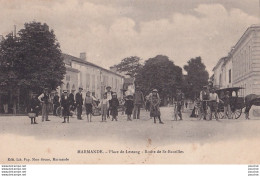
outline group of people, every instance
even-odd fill
[[[100,109],[101,117],[101,122],[105,122],[112,115],[111,121],[117,121],[118,111],[120,104],[116,93],[111,91],[111,87],[107,85],[106,91],[100,101],[93,97],[88,90],[84,99],[82,93],[83,88],[79,86],[79,89],[74,98],[74,94],[72,93],[68,94],[68,90],[64,90],[60,98],[57,92],[53,98],[52,105],[53,103],[53,115],[57,115],[56,111],[58,107],[62,107],[62,115],[64,119],[62,123],[69,123],[70,115],[72,117],[73,111],[77,110],[77,119],[82,121],[82,114],[83,106],[85,106],[86,114],[88,122],[91,122],[92,120],[93,109]],[[122,106],[124,106],[124,109],[127,116],[127,121],[132,121],[132,113],[133,115],[133,119],[140,119],[140,110],[146,101],[149,105],[150,117],[154,119],[154,123],[156,123],[156,119],[159,118],[159,123],[163,123],[161,120],[161,115],[159,107],[161,101],[157,90],[155,88],[147,97],[147,99],[144,98],[143,94],[138,86],[136,86],[135,93],[132,95],[128,95],[124,97]],[[31,124],[37,124],[36,119],[38,117],[40,110],[42,113],[42,122],[49,121],[49,105],[51,104],[51,100],[50,95],[47,88],[45,88],[40,96],[33,95],[31,101],[29,111],[30,113],[34,113],[35,115],[31,117]]]
[[[218,111],[219,103],[223,103],[224,109],[224,118],[226,118],[230,119],[231,114],[230,99],[229,91],[226,91],[224,95],[220,98],[216,92],[216,89],[213,87],[209,88],[208,86],[204,86],[202,91],[200,92],[200,96],[195,100],[195,104],[194,109],[195,113],[195,117],[199,117],[199,119],[203,118],[203,120],[206,120],[207,112],[207,107],[211,108],[210,109],[210,115],[209,120],[212,120],[213,115],[213,113],[216,120],[220,120],[218,118]]]

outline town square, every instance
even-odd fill
[[[221,0],[211,1],[193,0],[167,0],[163,1],[149,0],[139,1],[133,0],[89,0],[85,1],[79,0],[50,1],[38,0],[32,2],[15,0],[11,2],[0,0],[0,18],[2,22],[0,29],[0,138],[3,143],[0,147],[3,157],[0,156],[0,162],[7,163],[25,162],[35,164],[49,163],[74,164],[137,164],[242,164],[259,162],[260,100],[260,1],[256,0],[239,2],[232,0],[228,3]]]

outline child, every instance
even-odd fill
[[[93,109],[94,101],[93,97],[90,95],[90,91],[89,90],[86,94],[85,102],[86,112],[88,122],[92,122],[91,118],[92,118]]]
[[[65,90],[62,92],[64,93],[61,97],[61,103],[60,103],[62,107],[63,111],[62,116],[63,114],[64,120],[62,123],[66,123],[66,119],[67,119],[67,123],[69,123],[70,109],[70,101],[68,96],[68,92]]]
[[[33,95],[31,100],[30,107],[30,111],[31,113],[35,113],[35,116],[33,117],[31,117],[31,124],[37,124],[36,120],[36,116],[37,118],[40,110],[40,103],[38,99],[35,95]]]
[[[201,109],[200,99],[198,98],[196,98],[195,103],[195,116],[197,119],[200,115],[200,107]]]
[[[113,120],[117,121],[118,111],[119,102],[117,98],[117,94],[115,93],[112,94],[112,99],[110,101],[110,114],[112,117],[112,122]]]
[[[103,97],[104,98],[100,101],[99,106],[101,109],[102,122],[106,122],[107,112],[109,108],[109,100],[107,98],[107,94],[104,94]]]
[[[133,111],[134,105],[133,100],[133,96],[132,95],[128,95],[126,98],[124,106],[126,107],[125,113],[127,114],[127,121],[132,121],[131,118],[132,113]]]

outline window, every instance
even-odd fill
[[[229,83],[231,83],[231,69],[229,69]]]

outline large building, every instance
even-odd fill
[[[123,89],[124,77],[121,75],[109,70],[103,68],[87,61],[86,55],[85,53],[81,53],[79,58],[67,54],[63,54],[64,62],[65,62],[67,71],[65,77],[63,86],[61,86],[61,90],[65,89],[73,92],[75,90],[79,90],[77,89],[81,86],[83,88],[83,92],[89,91],[98,99],[102,98],[102,96],[105,92],[107,86],[111,86],[112,87],[112,91],[117,93],[118,98],[121,98],[123,95]]]
[[[239,96],[245,96],[252,93],[256,94],[260,94],[260,25],[251,25],[245,32],[236,44],[231,50],[227,57],[221,58],[213,69],[214,73],[214,85],[221,88],[234,87],[240,87],[245,88],[239,91]]]

